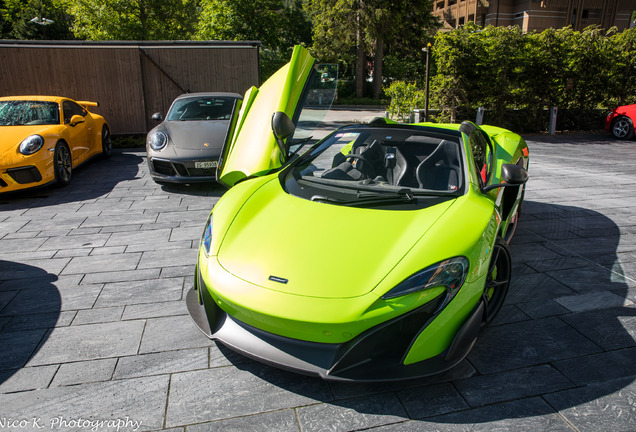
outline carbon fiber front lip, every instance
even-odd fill
[[[289,338],[263,331],[234,319],[216,305],[210,295],[198,271],[196,286],[202,287],[201,293],[203,304],[199,302],[199,293],[193,289],[188,292],[186,299],[188,310],[192,318],[203,333],[210,338],[241,354],[263,363],[305,375],[319,376],[328,381],[365,382],[392,381],[411,379],[440,373],[455,366],[467,355],[475,342],[483,314],[483,306],[480,302],[458,333],[450,347],[439,355],[411,365],[404,365],[401,360],[404,353],[400,353],[390,358],[378,357],[375,347],[382,346],[382,341],[401,336],[395,333],[406,319],[418,310],[370,329],[349,342],[338,344],[318,343]],[[422,325],[420,331],[428,325],[431,320],[426,320]]]

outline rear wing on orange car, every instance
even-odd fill
[[[79,104],[89,111],[90,111],[89,107],[97,107],[99,106],[99,102],[85,101],[77,101],[78,105]]]

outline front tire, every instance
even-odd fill
[[[493,250],[488,270],[486,281],[482,298],[485,308],[483,325],[489,324],[497,315],[504,303],[510,285],[512,264],[508,246],[503,239],[497,237]]]
[[[619,139],[631,139],[634,135],[634,126],[630,118],[625,116],[621,116],[616,119],[612,122],[610,130],[614,138]]]
[[[55,146],[54,157],[54,168],[55,182],[58,187],[63,187],[69,184],[72,176],[72,159],[70,151],[65,142],[60,142]]]
[[[104,125],[102,129],[102,134],[101,138],[102,144],[102,154],[104,158],[110,158],[112,151],[112,140],[108,126]]]

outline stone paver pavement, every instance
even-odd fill
[[[521,222],[511,246],[514,263],[513,283],[505,307],[493,325],[483,330],[470,356],[455,368],[437,376],[405,382],[378,384],[328,383],[316,378],[299,376],[253,362],[209,341],[198,331],[187,314],[183,295],[192,285],[195,253],[207,214],[224,191],[219,186],[159,187],[148,176],[144,152],[118,150],[110,160],[94,160],[75,172],[72,183],[64,189],[47,188],[0,198],[0,430],[189,431],[429,431],[551,430],[556,431],[636,431],[636,141],[617,142],[602,135],[528,137],[531,154],[530,175]]]

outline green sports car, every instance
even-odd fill
[[[233,118],[218,168],[217,179],[231,188],[218,202],[208,218],[199,248],[194,288],[187,295],[188,310],[202,331],[209,337],[249,357],[285,369],[338,381],[374,381],[406,379],[438,373],[459,364],[474,344],[481,327],[493,319],[504,302],[512,274],[508,243],[515,230],[527,177],[528,149],[522,137],[503,129],[466,122],[459,124],[402,124],[379,118],[367,124],[343,127],[316,141],[304,134],[333,95],[334,81],[321,79],[326,73],[302,47],[296,47],[289,63],[258,88],[249,89]]]

